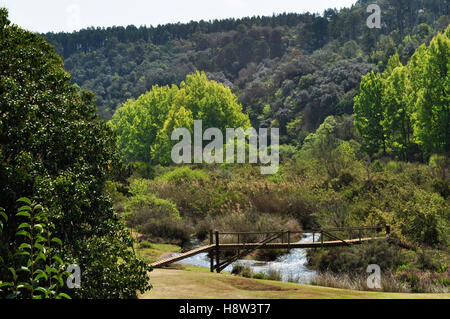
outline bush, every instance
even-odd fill
[[[192,170],[189,166],[180,167],[157,178],[157,180],[164,181],[172,183],[176,183],[181,181],[188,182],[200,181],[205,182],[209,180],[209,176],[204,172],[200,170]]]
[[[139,243],[139,248],[145,248],[150,249],[154,248],[153,244],[146,240],[144,240]]]
[[[55,224],[54,235],[64,241],[62,257],[69,262],[78,264],[82,267],[83,281],[81,288],[69,292],[74,298],[136,298],[138,291],[144,292],[150,289],[146,264],[136,258],[131,250],[133,240],[113,209],[110,198],[104,194],[106,180],[112,177],[122,166],[116,145],[114,132],[96,114],[94,95],[72,84],[70,75],[64,70],[62,59],[55,53],[54,48],[38,35],[24,30],[8,22],[6,9],[0,8],[0,112],[1,116],[0,141],[0,205],[10,214],[20,208],[15,198],[20,194],[37,202],[48,208],[49,221]],[[14,256],[11,251],[19,219],[12,214],[0,238],[0,282],[10,273],[3,264],[14,264]]]
[[[133,162],[132,165],[133,170],[135,174],[136,175],[142,178],[151,179],[155,178],[155,168],[151,165],[149,163],[143,162]]]
[[[176,244],[182,246],[189,242],[191,238],[190,235],[193,230],[180,220],[167,217],[163,217],[161,218],[152,218],[148,219],[141,224],[137,226],[137,230],[141,233],[152,238],[152,241],[157,242],[163,242],[167,243]]]
[[[256,260],[265,261],[273,261],[277,259],[279,257],[287,253],[288,252],[284,249],[258,249],[255,254],[255,258]]]
[[[147,195],[137,195],[129,198],[125,204],[126,215],[126,219],[130,225],[134,225],[135,226],[141,224],[146,220],[150,218],[171,218],[177,220],[181,219],[180,214],[176,207],[176,205],[169,200],[161,199],[152,194]]]
[[[328,271],[336,273],[365,273],[366,269],[369,264],[375,264],[379,265],[381,269],[386,270],[393,268],[406,263],[406,258],[396,246],[392,245],[385,241],[380,240],[359,245],[355,245],[350,247],[342,247],[330,249],[323,249],[315,251],[309,251],[308,258],[312,268],[316,269],[323,272]]]

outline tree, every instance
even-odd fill
[[[214,81],[209,81],[203,72],[196,72],[195,74],[186,76],[186,81],[181,82],[179,87],[175,85],[162,87],[154,86],[151,90],[134,101],[130,100],[117,110],[110,124],[117,130],[118,146],[122,150],[123,158],[127,161],[145,161],[154,164],[171,164],[170,149],[176,142],[171,140],[172,131],[176,128],[186,128],[192,132],[194,120],[202,120],[203,128],[218,128],[224,132],[226,128],[249,128],[250,122],[247,115],[242,112],[242,106],[238,103],[237,98],[230,89]]]
[[[418,143],[426,154],[450,152],[450,107],[448,97],[448,72],[450,60],[450,38],[445,34],[438,34],[431,42],[429,46],[424,53],[420,52],[417,54],[424,54],[421,60],[422,64],[417,66],[421,72],[420,76],[420,87],[417,95],[414,134]]]
[[[105,181],[121,166],[113,133],[97,116],[92,93],[81,91],[70,83],[72,78],[64,71],[62,60],[42,37],[10,24],[5,8],[0,10],[0,204],[9,214],[17,210],[19,194],[39,203],[48,208],[48,218],[55,226],[53,235],[63,241],[61,259],[80,265],[82,273],[82,288],[66,292],[75,297],[96,298],[108,298],[137,297],[137,291],[147,291],[149,287],[146,264],[137,259],[131,251],[132,239],[112,207],[111,200],[104,193]],[[10,249],[20,220],[15,216],[9,215],[7,226],[0,235],[0,256],[3,261],[0,265],[0,281],[6,281],[9,271],[4,266],[18,264],[17,258]]]
[[[362,77],[360,88],[360,94],[356,96],[354,101],[355,125],[360,133],[364,141],[366,151],[372,155],[376,153],[382,148],[385,153],[386,151],[386,142],[385,133],[382,124],[383,118],[383,104],[384,106],[383,95],[384,88],[382,76],[373,72],[372,72]]]
[[[383,98],[385,105],[382,124],[387,137],[387,144],[400,154],[403,160],[408,160],[408,152],[411,148],[411,144],[413,135],[412,128],[412,115],[413,109],[411,105],[411,89],[410,87],[407,68],[400,65],[394,69],[390,70],[391,74],[386,80]]]

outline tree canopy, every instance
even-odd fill
[[[433,153],[449,155],[450,149],[450,107],[448,95],[450,56],[450,26],[444,33],[440,33],[433,38],[428,46],[424,44],[418,48],[407,65],[403,66],[396,54],[390,59],[388,68],[383,75],[372,73],[362,78],[360,93],[355,99],[355,123],[365,143],[366,149],[372,154],[377,153],[382,146],[385,152],[387,148],[404,160],[409,160],[420,149],[426,159]]]
[[[179,86],[175,85],[169,86],[154,86],[152,90],[142,95],[136,100],[129,100],[116,111],[111,122],[112,127],[117,130],[118,146],[122,151],[125,161],[139,161],[156,164],[171,164],[170,151],[175,142],[170,141],[172,132],[175,128],[185,128],[193,132],[194,120],[203,120],[203,128],[220,128],[224,133],[226,128],[250,127],[249,117],[242,112],[242,106],[238,103],[237,98],[230,89],[214,81],[209,81],[203,71],[187,76],[185,81],[181,82]]]

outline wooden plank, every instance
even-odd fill
[[[196,249],[192,250],[189,251],[176,256],[170,257],[150,264],[150,266],[155,267],[161,267],[168,264],[173,263],[180,260],[196,255],[200,253],[208,251],[215,247],[215,245],[206,245],[208,246],[203,246]]]

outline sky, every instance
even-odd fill
[[[51,31],[56,32],[62,31],[69,32],[92,26],[99,27],[137,25],[156,26],[160,24],[206,20],[233,18],[258,15],[271,15],[275,13],[291,12],[302,13],[306,12],[321,13],[328,8],[335,8],[350,7],[357,0],[223,0],[219,1],[215,0],[0,0],[0,7],[5,7],[9,9],[9,19],[14,23],[28,30],[42,33]]]

